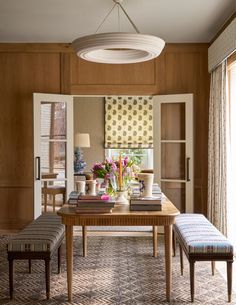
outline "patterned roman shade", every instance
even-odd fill
[[[105,148],[153,148],[153,97],[129,97],[111,96],[105,98]]]

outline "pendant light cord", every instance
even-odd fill
[[[134,23],[131,19],[128,14],[125,10],[124,8],[119,1],[120,0],[113,0],[115,3],[111,9],[107,14],[99,25],[95,32],[95,34],[99,31],[102,26],[109,16],[116,6],[118,6],[118,27],[120,32],[120,12],[119,8],[121,8],[123,12],[133,27],[136,32],[136,33],[140,33],[140,32]]]
[[[111,9],[104,18],[100,24],[95,32],[96,33],[97,33],[104,23],[115,7],[116,7],[117,3],[115,3]]]

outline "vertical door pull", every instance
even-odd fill
[[[41,173],[40,172],[41,168],[40,161],[40,157],[36,157],[36,180],[40,180],[41,178]]]
[[[187,169],[186,167],[187,175],[187,179],[185,180],[190,181],[190,171],[189,173],[190,169],[190,157],[187,157]]]

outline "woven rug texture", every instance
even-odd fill
[[[57,257],[55,256],[52,261],[51,290],[51,298],[48,302],[45,297],[45,278],[43,261],[32,261],[32,274],[28,274],[28,266],[27,261],[15,261],[14,300],[9,300],[8,283],[8,265],[6,249],[7,236],[0,236],[0,304],[19,305],[23,304],[32,305],[46,304],[51,305],[55,304],[102,305],[135,305],[190,304],[190,290],[188,260],[184,259],[184,276],[180,276],[179,252],[173,259],[173,275],[172,298],[170,303],[165,302],[165,278],[164,247],[162,238],[159,238],[158,251],[158,258],[152,258],[152,237],[88,237],[88,254],[87,258],[82,258],[82,240],[80,236],[74,237],[74,266],[73,289],[73,303],[68,303],[67,298],[66,266],[64,246],[62,253],[62,273],[57,275]],[[227,304],[227,286],[225,281],[217,271],[214,277],[211,273],[211,262],[197,262],[195,269],[195,305],[222,305]],[[234,294],[231,304],[236,304],[236,298]]]

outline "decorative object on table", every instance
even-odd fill
[[[140,186],[140,192],[142,197],[152,197],[152,187],[154,178],[154,174],[148,173],[139,173],[138,176],[138,178]]]
[[[116,64],[128,64],[141,62],[153,59],[160,54],[165,45],[165,41],[156,36],[144,34],[141,34],[136,26],[122,5],[122,0],[113,0],[115,3],[112,8],[99,25],[94,34],[77,38],[71,43],[77,55],[83,59],[94,62]],[[118,22],[119,26],[117,32],[103,33],[98,33],[99,30],[115,8],[117,8],[118,14]],[[134,33],[124,32],[120,32],[120,11],[124,13],[124,15],[128,20],[135,31]]]
[[[161,195],[157,196],[147,197],[143,197],[131,196],[130,201],[130,210],[133,211],[161,211],[162,209],[162,205],[164,201],[164,197]]]
[[[86,185],[88,186],[88,190],[87,191],[88,195],[95,196],[96,196],[96,187],[97,181],[95,180],[86,180]]]
[[[135,180],[140,169],[134,162],[134,160],[130,159],[126,156],[123,160],[120,155],[119,160],[107,159],[101,163],[97,163],[93,166],[92,170],[95,179],[98,178],[103,178],[106,186],[107,186],[106,190],[110,195],[117,196],[117,194],[124,195],[124,192],[128,192],[131,182]]]
[[[76,183],[77,191],[79,194],[83,194],[84,196],[85,192],[85,188],[86,182],[84,181],[77,181]]]
[[[83,159],[83,152],[81,148],[89,148],[90,146],[90,139],[89,134],[81,133],[77,133],[75,136],[75,143],[74,162],[74,172],[77,173],[82,174],[86,166],[86,162]]]
[[[135,197],[141,197],[140,189],[140,185],[139,182],[136,182],[131,184],[131,195]],[[157,183],[153,183],[152,188],[152,196],[158,196],[162,195],[162,192],[160,187]]]

